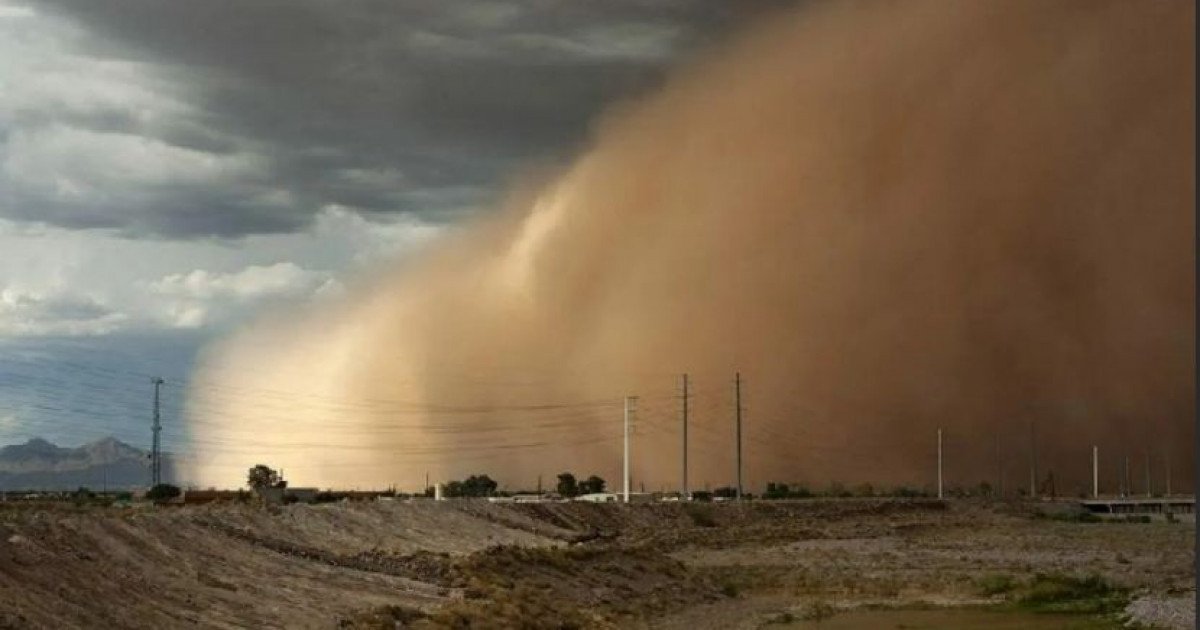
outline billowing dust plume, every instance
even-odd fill
[[[643,101],[620,106],[596,123],[592,143],[577,161],[535,192],[516,191],[507,207],[454,230],[417,258],[382,272],[338,304],[264,318],[210,353],[190,391],[190,433],[201,455],[187,479],[204,484],[239,486],[255,462],[281,467],[294,485],[408,487],[485,472],[515,490],[567,470],[620,484],[622,396],[639,395],[632,458],[635,489],[676,488],[680,479],[678,374],[692,375],[691,486],[730,484],[734,470],[733,378],[743,375],[745,476],[753,490],[768,480],[923,485],[934,480],[937,427],[944,428],[948,484],[1004,483],[1008,494],[1029,486],[1030,444],[1036,445],[1039,483],[1053,475],[1059,495],[1090,485],[1092,445],[1100,446],[1102,490],[1117,491],[1127,455],[1135,490],[1144,489],[1147,453],[1156,492],[1162,489],[1168,457],[1176,492],[1190,487],[1194,425],[1194,3],[1187,1],[1000,1],[989,2],[832,2],[772,17]]]

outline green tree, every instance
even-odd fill
[[[785,483],[768,482],[763,496],[767,499],[784,499],[789,497],[789,486]]]
[[[478,497],[486,497],[494,494],[498,486],[497,482],[493,480],[487,475],[472,475],[463,482],[465,496]]]
[[[283,480],[277,471],[263,464],[259,464],[248,470],[248,486],[253,489],[273,487],[286,487],[286,481]]]
[[[585,494],[604,493],[606,484],[605,480],[595,475],[591,475],[585,480],[578,483],[577,490],[579,494]]]
[[[444,494],[448,497],[485,497],[493,495],[499,484],[487,475],[471,475],[467,479],[451,481],[444,486]]]
[[[181,489],[176,486],[168,484],[158,484],[149,489],[145,495],[147,499],[154,501],[165,501],[177,497],[181,495]]]
[[[565,472],[558,475],[558,480],[556,488],[558,494],[564,497],[571,498],[579,495],[579,488],[575,476],[571,473]]]

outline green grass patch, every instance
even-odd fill
[[[977,583],[978,590],[982,595],[990,597],[1000,595],[1005,595],[1010,593],[1017,588],[1018,582],[1013,576],[1006,574],[989,574],[979,579]]]
[[[1098,575],[1079,577],[1063,574],[1053,573],[1049,574],[1037,574],[1017,592],[1014,602],[1016,608],[1039,613],[1060,613],[1106,615],[1122,612],[1130,600],[1127,589],[1111,584]]]

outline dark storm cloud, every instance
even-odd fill
[[[177,237],[283,232],[302,228],[323,205],[335,204],[370,213],[411,213],[429,221],[444,221],[493,198],[498,186],[526,164],[551,161],[573,151],[587,136],[587,121],[612,101],[645,91],[660,81],[666,68],[722,36],[729,28],[774,2],[628,0],[598,3],[539,0],[518,3],[363,0],[351,3],[310,0],[208,1],[201,3],[166,3],[149,0],[38,0],[36,10],[65,20],[82,30],[79,54],[131,63],[152,82],[149,92],[168,95],[176,110],[149,119],[134,107],[66,108],[53,104],[14,116],[12,125],[64,124],[99,133],[98,142],[125,135],[152,139],[159,149],[125,151],[127,170],[142,171],[139,160],[201,171],[179,183],[169,169],[152,182],[111,173],[96,179],[85,166],[71,178],[49,178],[37,185],[10,176],[8,192],[0,192],[0,213],[73,227],[103,227]],[[54,169],[54,154],[24,171]],[[77,180],[91,181],[105,192],[96,199]],[[10,141],[6,152],[22,150]]]

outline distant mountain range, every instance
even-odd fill
[[[0,490],[72,490],[83,486],[97,491],[106,487],[111,490],[147,486],[150,478],[149,453],[113,438],[108,437],[75,448],[61,447],[40,438],[31,439],[24,444],[4,446],[0,450]],[[164,481],[170,483],[177,478],[175,462],[169,455],[164,455],[162,473]]]

